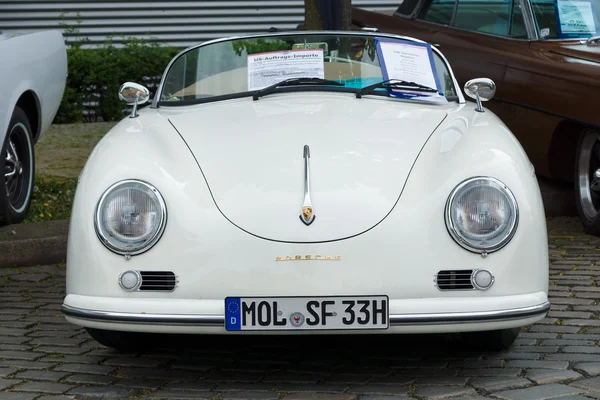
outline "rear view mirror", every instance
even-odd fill
[[[482,112],[484,111],[481,102],[490,100],[494,97],[496,89],[496,85],[491,79],[485,78],[477,78],[468,81],[465,85],[464,88],[466,95],[476,100],[477,104],[475,111]]]
[[[138,105],[146,103],[149,99],[150,94],[147,88],[139,84],[131,82],[126,82],[120,87],[119,92],[119,99],[129,105],[133,105],[133,109],[130,118],[134,118],[138,116],[137,111],[137,107]]]

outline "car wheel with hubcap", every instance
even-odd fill
[[[575,168],[575,197],[578,213],[586,232],[596,235],[600,235],[600,135],[598,130],[594,129],[585,129],[580,138],[577,149]]]
[[[521,328],[512,328],[508,329],[488,331],[464,332],[462,335],[465,345],[476,350],[487,351],[499,351],[504,350],[510,347],[519,335]]]
[[[16,107],[10,121],[5,139],[0,150],[0,169],[3,175],[0,179],[0,225],[5,225],[18,223],[24,220],[30,205],[34,180],[34,149],[32,139],[32,130],[27,116],[21,108]]]

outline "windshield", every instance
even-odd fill
[[[531,4],[540,38],[549,39],[589,38],[590,37],[600,35],[600,0],[531,0]]]
[[[319,78],[343,84],[337,85],[313,79],[310,85],[286,85],[287,90],[308,90],[307,86],[316,85],[320,90],[335,91],[353,91],[389,79],[398,79],[438,89],[439,97],[456,97],[452,77],[442,58],[432,50],[430,45],[383,37],[348,34],[316,34],[306,33],[234,39],[216,42],[191,49],[177,57],[167,72],[158,101],[160,105],[174,105],[213,101],[250,95],[259,90],[290,78]],[[397,95],[400,91],[382,88],[375,94],[388,95]],[[426,92],[423,97],[432,95]]]

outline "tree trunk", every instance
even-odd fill
[[[351,23],[352,7],[351,0],[304,0],[305,8],[304,30],[349,30]]]
[[[304,30],[323,30],[323,24],[320,11],[317,3],[320,0],[304,0],[305,8]]]

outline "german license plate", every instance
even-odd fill
[[[225,302],[225,323],[227,331],[274,330],[346,330],[387,329],[389,325],[389,296],[379,295],[377,296],[344,296],[322,297],[226,297]]]

